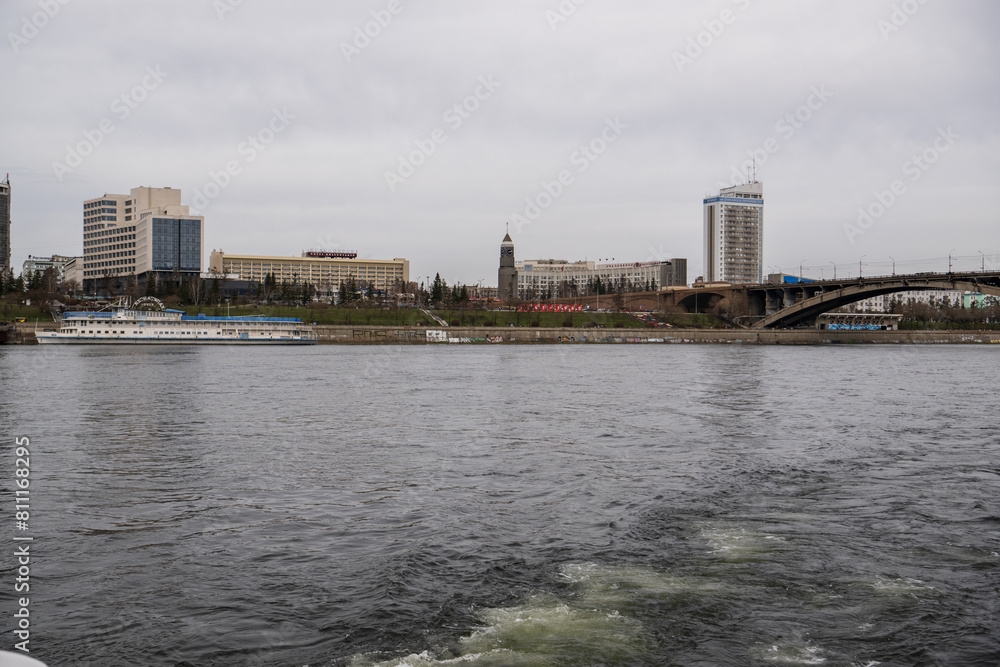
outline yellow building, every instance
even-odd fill
[[[375,289],[386,290],[409,281],[409,261],[401,258],[386,260],[359,259],[352,253],[308,252],[299,257],[227,255],[221,251],[213,251],[210,256],[209,269],[210,273],[237,277],[241,279],[262,283],[269,273],[274,274],[277,282],[302,283],[312,284],[320,293],[331,293],[337,290],[341,282],[353,276],[360,285],[363,281]]]

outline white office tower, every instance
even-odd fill
[[[704,279],[708,282],[724,281],[735,284],[761,283],[763,278],[763,184],[758,181],[722,189],[717,197],[705,198],[704,203]]]

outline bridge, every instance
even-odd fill
[[[769,283],[749,285],[708,284],[691,288],[671,289],[662,292],[623,294],[624,308],[671,308],[692,313],[716,309],[729,318],[750,328],[763,329],[805,327],[815,326],[816,318],[820,315],[868,298],[895,293],[922,290],[955,290],[984,293],[1000,298],[1000,272],[926,273],[794,283]],[[598,304],[594,296],[560,301],[612,307],[614,295],[602,295]]]
[[[772,284],[744,286],[749,303],[749,317],[760,317],[752,326],[759,329],[813,326],[818,316],[864,299],[894,293],[921,290],[956,290],[981,293],[1000,297],[1000,272],[938,274],[930,273],[854,279],[842,281],[820,281],[808,283]]]

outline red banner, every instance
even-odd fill
[[[540,304],[536,303],[525,306],[518,307],[518,312],[532,312],[539,313],[543,312],[550,313],[575,313],[584,311],[584,307],[581,305],[557,304]]]

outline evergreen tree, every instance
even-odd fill
[[[431,299],[432,303],[439,303],[443,301],[445,292],[446,284],[440,277],[439,273],[436,275],[432,285],[431,294]]]
[[[360,296],[359,291],[358,284],[355,276],[351,275],[348,279],[347,283],[348,297],[350,302],[352,302],[360,300]]]
[[[182,303],[186,304],[190,302],[191,298],[189,286],[187,281],[185,280],[181,282],[180,287],[178,291],[178,295]]]
[[[469,297],[467,287],[463,285],[460,292],[459,297],[459,301],[462,303],[466,303],[469,301]]]
[[[270,302],[273,298],[276,288],[276,279],[273,273],[269,272],[264,278],[262,296],[266,301]]]

